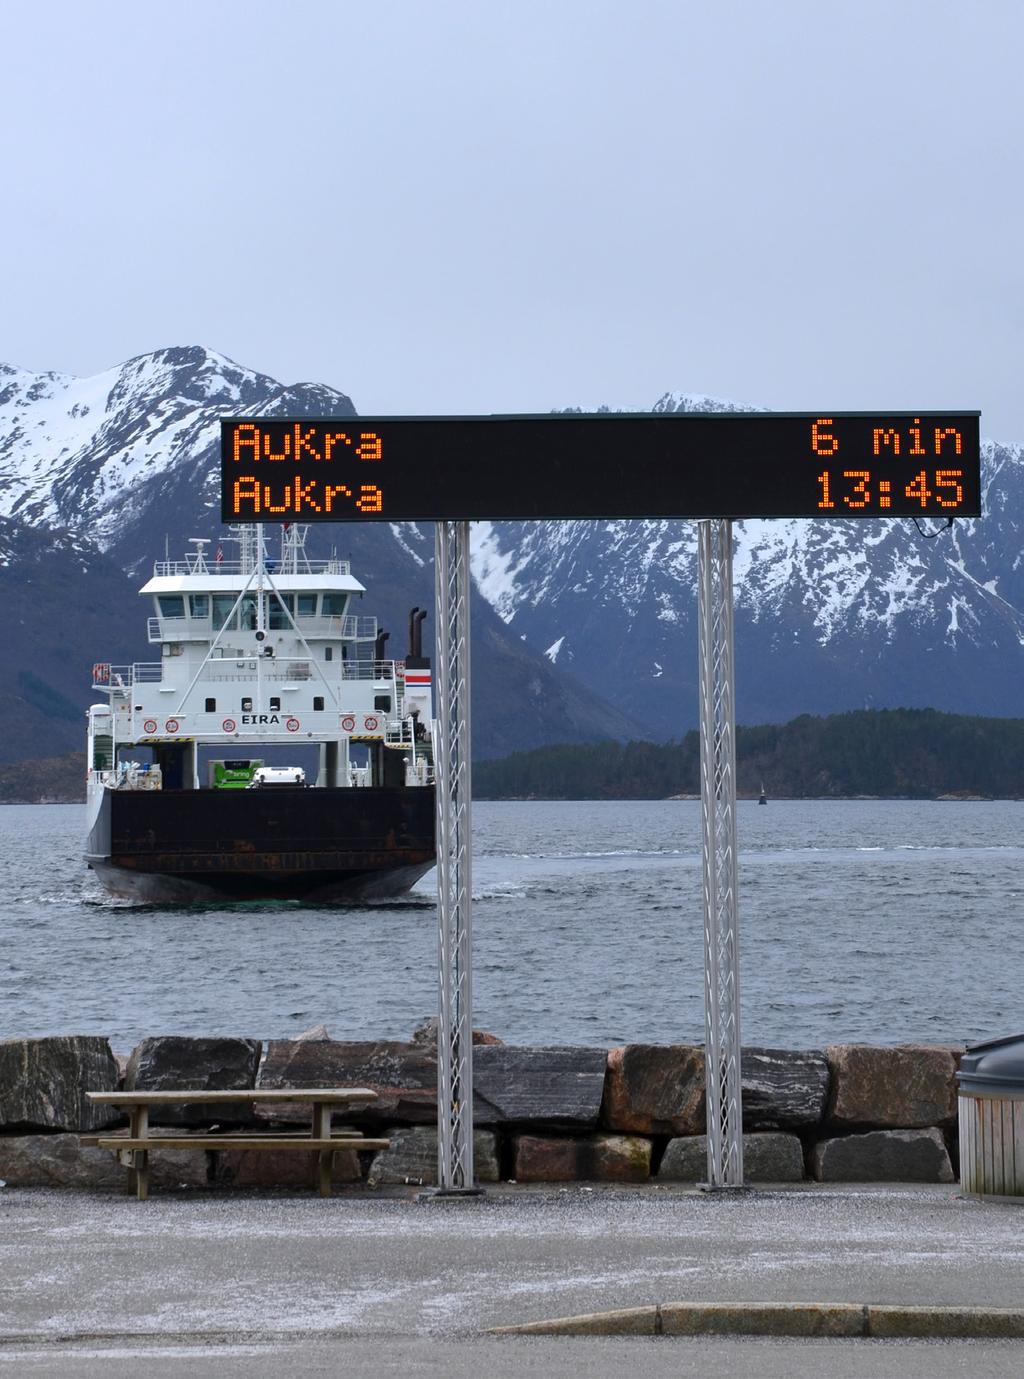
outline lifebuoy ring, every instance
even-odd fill
[[[353,731],[355,727],[355,719],[353,715],[348,714],[341,717],[341,726],[342,730],[349,733]]]
[[[175,718],[169,718],[165,723],[165,731],[170,734],[174,734],[178,732],[180,727],[179,720]]]
[[[297,718],[289,717],[286,721],[286,729],[292,733],[298,732],[300,728],[300,722]]]
[[[222,731],[229,733],[235,733],[237,726],[236,721],[230,718],[225,718],[222,723]]]
[[[376,732],[378,728],[378,719],[372,715],[364,717],[364,730],[368,732]]]
[[[150,718],[144,721],[143,726],[144,732],[148,734],[153,734],[157,732],[158,726],[157,721]]]

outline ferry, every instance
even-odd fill
[[[364,590],[345,560],[309,558],[304,525],[285,524],[273,559],[261,524],[233,527],[211,556],[208,539],[194,538],[185,560],[158,562],[140,594],[149,601],[148,640],[160,659],[128,665],[94,664],[92,689],[104,698],[88,710],[86,862],[110,894],[146,903],[208,903],[229,900],[363,901],[406,893],[435,863],[432,694],[430,660],[422,654],[423,610],[410,613],[408,654],[402,660],[386,656],[388,633],[354,609]],[[268,761],[268,748],[292,751],[284,763]],[[237,546],[237,558],[225,559],[224,546]]]

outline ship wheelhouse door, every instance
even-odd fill
[[[92,705],[88,712],[89,770],[101,772],[108,772],[114,769],[115,757],[113,715],[108,705]]]

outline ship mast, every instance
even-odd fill
[[[255,525],[257,572],[257,598],[256,639],[257,643],[256,670],[257,674],[256,689],[256,712],[262,714],[264,710],[263,685],[263,661],[266,638],[264,595],[265,551],[262,522]]]

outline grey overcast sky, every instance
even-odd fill
[[[318,380],[348,392],[362,413],[539,411],[571,405],[649,408],[665,390],[702,392],[777,409],[982,408],[984,435],[1024,441],[1024,270],[1021,243],[1024,6],[1017,0],[430,0],[153,0],[8,0],[4,6],[1,359],[31,369],[91,373],[165,344],[201,343],[287,382]]]

